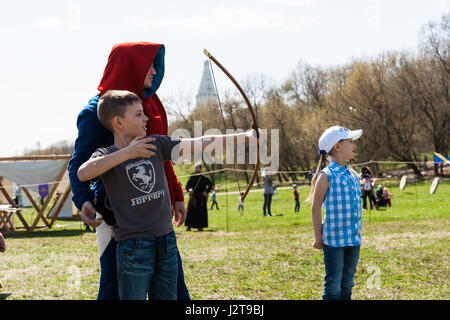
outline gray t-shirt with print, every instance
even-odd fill
[[[172,218],[172,207],[167,182],[164,171],[164,161],[170,160],[172,149],[181,141],[168,136],[158,135],[150,135],[157,140],[151,143],[156,146],[155,155],[149,158],[139,158],[127,160],[111,169],[100,176],[103,183],[116,219],[116,224],[113,230],[114,237],[118,241],[139,237],[157,237],[165,235],[173,231]],[[95,151],[91,158],[110,154],[119,150],[114,145],[106,148],[100,148]]]

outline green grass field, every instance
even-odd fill
[[[313,236],[310,213],[310,204],[304,201],[310,188],[304,187],[301,191],[301,213],[294,213],[294,203],[291,189],[278,189],[277,200],[272,202],[274,217],[262,217],[263,196],[261,192],[251,192],[245,201],[245,215],[240,216],[236,210],[238,194],[229,194],[228,198],[224,195],[218,195],[220,210],[210,210],[209,215],[209,228],[202,232],[194,231],[186,232],[184,226],[176,229],[178,245],[182,256],[187,285],[193,299],[321,299],[323,288],[324,266],[322,252],[311,247]],[[450,237],[450,183],[441,183],[435,195],[429,195],[430,182],[423,182],[416,185],[408,184],[405,190],[400,191],[397,186],[391,185],[393,207],[376,211],[363,211],[363,240],[353,294],[353,299],[450,299],[450,269],[449,257]],[[74,225],[74,221],[56,221],[58,228],[27,234],[6,235],[8,248],[6,253],[0,255],[0,280],[4,286],[0,291],[11,293],[10,299],[96,299],[100,270],[94,233],[82,233],[80,225]]]

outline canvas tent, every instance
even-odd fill
[[[55,220],[59,217],[62,211],[64,216],[72,215],[72,205],[70,184],[66,181],[64,186],[61,182],[66,172],[70,155],[63,156],[38,156],[22,157],[0,158],[0,176],[5,178],[19,186],[25,195],[26,200],[30,202],[36,211],[37,215],[33,222],[29,225],[22,216],[19,209],[16,213],[23,225],[26,231],[33,231],[37,228],[42,228],[37,225],[41,219],[44,223],[44,228],[51,228]],[[0,181],[0,190],[11,206],[15,207],[15,205],[5,188]],[[43,199],[42,203],[36,200],[32,194],[41,193],[44,185],[47,189],[47,194]],[[50,201],[54,196],[58,187],[63,187],[60,197],[49,207]],[[43,214],[47,208],[50,212],[47,217]]]

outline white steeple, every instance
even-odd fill
[[[198,92],[196,96],[196,106],[203,105],[210,101],[217,104],[217,96],[212,78],[208,60],[204,61],[204,67],[202,76]]]

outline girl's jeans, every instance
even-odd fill
[[[352,288],[354,284],[353,279],[359,258],[360,246],[333,247],[323,244],[325,271],[326,272],[323,296],[323,300],[334,300],[338,299],[345,300],[351,300]]]
[[[117,268],[119,295],[121,300],[145,300],[148,294],[150,300],[177,300],[177,275],[178,271],[177,250],[175,235],[173,231],[168,234],[160,237],[141,237],[128,239],[117,243]]]

